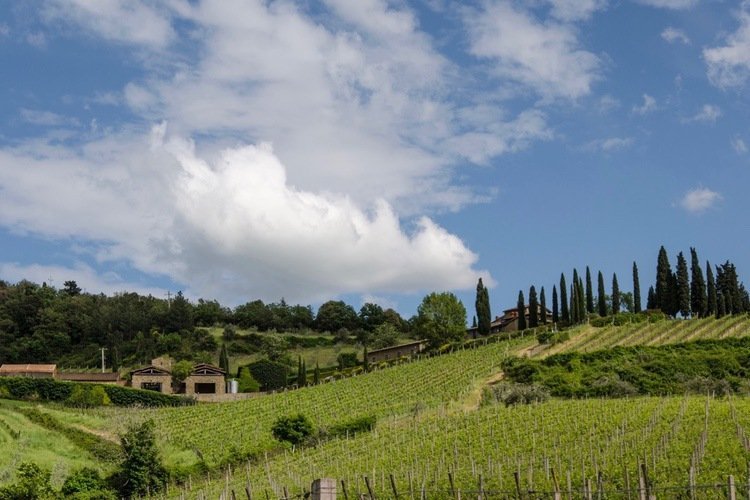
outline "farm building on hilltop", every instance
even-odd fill
[[[420,340],[415,342],[389,347],[368,352],[366,362],[371,363],[376,363],[384,361],[388,361],[398,359],[402,357],[410,357],[422,352],[426,348],[427,342],[424,340]]]
[[[490,333],[510,332],[518,330],[519,311],[517,307],[505,310],[503,311],[503,316],[496,316],[494,320],[490,323]],[[467,335],[472,336],[476,336],[478,332],[478,327],[472,327],[467,330]],[[527,322],[527,325],[530,316],[529,311],[529,305],[526,305],[524,310]],[[547,308],[547,322],[551,323],[552,312]],[[542,309],[539,305],[538,314],[540,325],[542,322],[541,316],[542,312]]]
[[[181,394],[192,396],[205,394],[222,395],[226,393],[225,371],[217,367],[209,364],[198,364],[194,366],[185,380],[174,390],[171,370],[165,368],[172,365],[163,358],[157,358],[148,366],[131,372],[131,387],[136,388],[155,391],[167,394]]]
[[[55,364],[4,364],[0,366],[0,376],[13,377],[44,378],[57,378],[57,369]]]
[[[125,385],[126,381],[120,377],[119,372],[107,372],[103,373],[97,372],[84,373],[64,372],[59,372],[57,378],[58,380],[75,382],[81,382],[105,384]]]

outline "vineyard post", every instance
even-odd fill
[[[479,491],[478,500],[484,500],[484,483],[483,476],[480,472],[479,477],[478,485],[479,487]]]
[[[346,486],[345,480],[343,479],[340,480],[343,496],[344,496],[344,500],[348,500],[348,496]]]
[[[250,488],[250,484],[249,481],[245,487],[245,491],[247,498],[247,500],[252,500],[251,490]]]
[[[591,480],[590,478],[586,478],[585,483],[585,496],[586,500],[593,500],[592,493],[593,488],[592,487]]]
[[[625,471],[625,484],[627,495],[628,500],[632,500],[631,499],[630,477],[629,470],[626,466]]]
[[[286,486],[283,486],[283,488],[284,500],[290,500],[288,490]]]
[[[453,473],[449,471],[448,473],[451,495],[453,498],[457,498],[457,495],[454,483],[454,479],[452,474]]]
[[[690,496],[691,500],[695,500],[696,496],[695,472],[695,469],[692,465],[689,470],[689,484]]]
[[[364,476],[364,480],[371,500],[376,498],[373,492],[368,476]]]
[[[601,471],[599,471],[597,475],[597,496],[598,500],[602,500],[603,494],[604,485],[603,484],[603,476]]]
[[[515,471],[514,472],[514,479],[516,488],[517,498],[520,499],[522,498],[521,488],[520,481],[520,474],[518,470],[517,470]]]
[[[728,480],[728,500],[736,500],[736,493],[734,476],[733,475],[729,475]]]
[[[394,496],[394,498],[398,499],[399,497],[394,477],[392,473],[390,475],[389,473],[389,478],[391,486]]]
[[[553,482],[554,488],[554,500],[562,500],[559,483],[554,468],[551,468],[550,471]]]
[[[566,479],[568,495],[568,500],[572,500],[573,496],[573,492],[572,483],[571,472],[569,468],[566,473]]]
[[[642,474],[640,472],[639,474],[639,486],[638,490],[639,494],[639,500],[646,500],[646,491],[645,482]]]

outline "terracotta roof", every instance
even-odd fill
[[[394,346],[393,346],[380,349],[367,352],[369,356],[374,353],[379,353],[406,347],[417,346],[426,343],[426,340],[421,340],[413,342]]]
[[[161,368],[151,365],[146,367],[131,371],[131,375],[158,375],[171,376],[170,372]]]
[[[4,364],[0,366],[0,373],[54,373],[56,370],[56,364]]]
[[[62,380],[75,381],[107,382],[116,382],[120,380],[119,373],[104,373],[93,372],[89,373],[58,373],[58,379]]]

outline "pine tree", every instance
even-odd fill
[[[536,328],[539,324],[539,319],[538,315],[539,311],[539,307],[536,290],[534,286],[532,285],[529,292],[529,320],[528,324],[529,328]]]
[[[483,286],[482,278],[479,278],[476,290],[476,297],[475,304],[477,316],[477,330],[480,335],[487,335],[490,333],[491,315],[488,292],[487,288]]]
[[[637,262],[633,262],[633,272],[632,270],[633,278],[633,289],[634,313],[640,313],[642,309],[641,306],[641,296],[639,280],[638,269],[636,263]]]
[[[586,306],[586,310],[588,314],[594,314],[594,304],[592,284],[592,280],[589,267],[587,265],[586,270],[586,282],[585,286]]]
[[[557,325],[560,321],[558,304],[558,297],[557,290],[555,285],[553,285],[552,300],[552,320],[553,324]]]
[[[620,292],[616,275],[617,274],[613,274],[612,287],[612,314],[615,315],[619,313],[620,309]]]
[[[655,292],[653,286],[650,286],[648,291],[647,298],[647,309],[650,310],[657,309],[656,297]]]
[[[542,324],[547,324],[548,320],[546,303],[545,290],[543,286],[540,291],[540,319]]]
[[[568,302],[567,293],[567,287],[565,279],[564,274],[561,274],[560,281],[560,293],[561,319],[562,323],[566,324],[570,324],[570,318]]]
[[[680,252],[677,257],[677,266],[675,274],[676,284],[676,305],[677,311],[681,314],[683,318],[687,318],[690,314],[690,285],[686,260],[682,252]]]
[[[525,303],[524,299],[523,292],[519,290],[518,300],[517,304],[518,312],[518,330],[521,331],[526,329],[527,325],[525,311]]]
[[[703,272],[698,259],[696,248],[690,248],[691,256],[691,279],[690,288],[691,310],[693,315],[699,317],[705,317],[707,313],[707,301],[706,284],[704,279]]]
[[[718,301],[716,285],[710,263],[707,260],[706,265],[707,296],[707,301],[706,316],[712,315],[716,315],[718,311]]]
[[[606,294],[603,276],[600,270],[598,273],[598,295],[597,299],[598,311],[599,316],[603,317],[607,316],[607,309]]]
[[[664,313],[668,314],[671,309],[670,300],[671,302],[670,291],[670,278],[672,274],[671,268],[665,248],[661,245],[658,256],[656,276],[655,293],[657,307],[661,309]]]

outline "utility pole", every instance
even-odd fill
[[[171,291],[168,290],[166,294],[168,301],[168,309],[172,308],[171,307]]]
[[[107,349],[105,348],[100,348],[101,352],[101,363],[102,373],[105,373],[105,354],[104,354]]]

